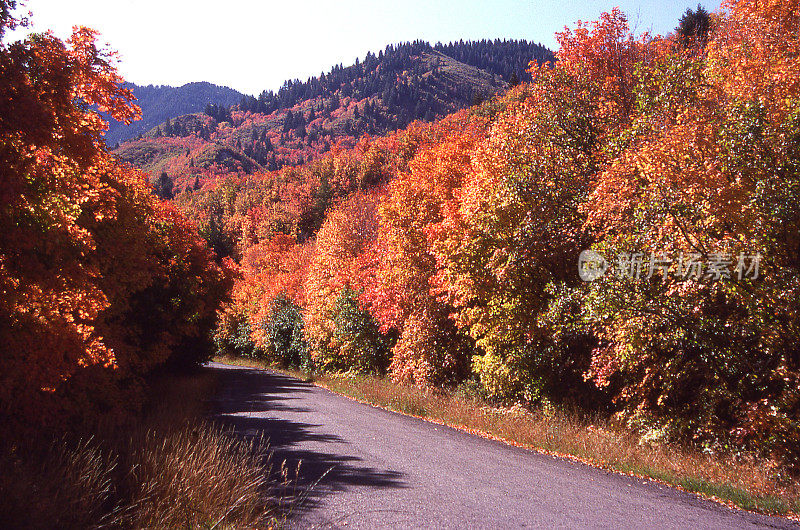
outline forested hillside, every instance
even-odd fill
[[[453,42],[446,44],[438,43],[434,46],[434,50],[453,58],[461,62],[499,76],[507,83],[515,85],[522,81],[531,81],[528,63],[532,61],[540,63],[556,59],[551,51],[544,46],[523,40],[496,40],[464,41]]]
[[[639,473],[770,513],[800,510],[800,20],[798,5],[777,0],[725,0],[719,12],[689,11],[667,37],[635,32],[619,8],[556,34],[558,52],[523,41],[394,44],[362,61],[252,97],[203,83],[171,89],[125,85],[114,68],[114,52],[98,44],[96,31],[77,26],[66,42],[47,32],[7,43],[8,30],[27,25],[14,0],[0,0],[0,495],[0,516],[11,516],[9,527],[78,528],[274,527],[281,496],[290,497],[289,513],[303,501],[285,463],[272,472],[249,423],[244,436],[186,418],[203,416],[215,383],[194,384],[194,413],[177,412],[133,435],[130,426],[160,406],[157,377],[179,394],[175,376],[218,356],[330,375],[330,380],[389,384],[438,407],[446,401],[501,435],[535,418],[549,453],[554,425],[572,455],[618,470]],[[110,152],[104,116],[127,124],[140,116],[132,89],[152,111],[149,129]],[[634,469],[621,459],[594,461],[591,443],[656,456]],[[671,454],[702,455],[715,465],[695,476],[691,458],[674,473]],[[262,414],[244,401],[233,403],[229,419]],[[315,486],[341,458],[325,454]],[[729,470],[764,468],[754,479]],[[259,395],[266,409],[279,393]],[[198,111],[170,116],[185,104]],[[403,412],[421,410],[410,398]]]
[[[125,81],[122,86],[130,91],[136,99],[136,104],[142,110],[140,119],[129,124],[109,119],[109,127],[106,136],[107,145],[112,146],[140,135],[171,118],[191,113],[200,112],[209,104],[219,104],[227,107],[236,103],[242,98],[242,94],[230,88],[217,86],[207,82],[198,82],[188,83],[180,87],[146,85],[140,86]]]
[[[348,67],[339,66],[305,82],[287,81],[277,93],[265,91],[257,98],[247,95],[236,106],[208,105],[203,114],[188,115],[169,120],[150,130],[140,139],[123,144],[115,153],[121,158],[149,172],[153,181],[161,178],[170,193],[190,187],[199,187],[221,175],[230,173],[251,174],[257,171],[278,169],[286,165],[297,165],[317,157],[335,145],[351,148],[362,135],[378,135],[403,128],[415,120],[431,121],[491,97],[505,88],[515,72],[524,72],[531,61],[541,62],[553,59],[547,48],[522,41],[497,41],[450,44],[448,50],[487,68],[483,70],[458,61],[422,42],[391,45],[376,55],[372,54]]]
[[[618,10],[559,34],[558,62],[552,67],[530,66],[531,81],[480,105],[432,123],[417,123],[382,138],[363,138],[352,148],[342,146],[300,166],[231,177],[176,199],[219,253],[237,258],[243,275],[219,321],[216,338],[219,351],[319,370],[385,373],[398,381],[437,386],[467,384],[495,402],[569,406],[615,416],[648,441],[679,440],[714,450],[732,446],[767,458],[776,469],[797,471],[800,461],[800,360],[797,355],[800,218],[799,144],[800,86],[795,9],[780,3],[735,2],[711,24],[697,25],[685,17],[680,30],[670,37],[635,36]],[[588,249],[607,260],[599,275],[581,279],[577,258]]]
[[[528,63],[532,61],[540,63],[555,60],[552,52],[540,44],[530,43],[524,40],[462,41],[445,45],[438,43],[434,47],[423,41],[388,46],[376,55],[369,52],[362,63],[357,59],[354,65],[345,68],[340,64],[331,71],[303,82],[296,80],[287,81],[276,94],[271,91],[263,91],[255,102],[251,99],[245,103],[245,110],[267,113],[283,108],[290,108],[305,100],[331,95],[342,89],[341,96],[352,96],[359,99],[398,89],[395,85],[395,77],[403,72],[421,68],[412,60],[416,56],[436,52],[484,71],[508,83],[516,75],[521,77],[526,75]],[[463,86],[462,90],[472,90],[478,96],[480,87]],[[424,114],[419,114],[415,119],[421,119]]]

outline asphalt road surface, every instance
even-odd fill
[[[611,473],[568,460],[551,457],[478,437],[461,431],[365,405],[304,382],[272,372],[211,363],[208,368],[218,374],[220,390],[214,401],[216,413],[245,437],[265,432],[278,462],[286,460],[291,469],[302,459],[299,487],[310,491],[290,521],[290,526],[304,528],[762,528],[800,528],[800,523],[737,511],[652,482]]]

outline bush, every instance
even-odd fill
[[[310,371],[314,366],[308,351],[308,346],[304,337],[304,325],[300,308],[284,296],[280,296],[270,302],[269,318],[260,325],[264,333],[262,340],[265,346],[264,356],[268,361],[277,362],[286,367],[292,367]]]
[[[322,366],[326,369],[342,370],[363,373],[384,374],[389,366],[391,348],[394,341],[390,336],[383,335],[369,312],[360,307],[358,293],[346,286],[340,293],[335,302],[333,314],[334,331],[331,343],[328,347],[330,354],[323,356]]]

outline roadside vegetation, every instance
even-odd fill
[[[73,429],[67,434],[55,435],[52,430],[40,430],[34,433],[5,433],[0,444],[0,526],[7,528],[52,528],[75,529],[98,528],[258,528],[279,526],[290,508],[294,475],[273,461],[264,438],[244,438],[208,420],[205,404],[214,393],[216,385],[213,374],[202,371],[193,374],[161,376],[151,383],[152,397],[140,414],[112,423],[106,418]]]
[[[0,335],[0,528],[240,528],[267,525],[278,520],[281,470],[274,472],[264,440],[244,440],[203,419],[202,402],[213,393],[213,381],[195,371],[212,353],[211,335],[217,311],[232,286],[232,268],[215,257],[192,224],[173,207],[155,197],[141,172],[118,163],[106,150],[102,135],[105,125],[96,110],[126,123],[138,115],[129,91],[120,85],[112,52],[98,45],[94,31],[78,27],[65,43],[51,34],[32,34],[20,42],[6,43],[6,32],[25,22],[14,18],[16,1],[0,0]]]

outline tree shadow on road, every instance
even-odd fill
[[[316,389],[313,385],[283,375],[247,368],[223,368],[212,365],[205,368],[215,373],[220,389],[211,404],[211,410],[216,420],[233,428],[235,432],[243,436],[262,436],[268,439],[274,463],[283,464],[293,473],[301,462],[297,479],[291,485],[302,498],[302,502],[292,508],[293,515],[298,515],[315,507],[326,494],[347,489],[354,486],[369,486],[375,488],[403,488],[402,473],[391,470],[383,470],[358,465],[359,458],[345,454],[336,454],[336,444],[346,443],[340,436],[324,433],[324,426],[274,417],[273,412],[312,412],[307,407],[297,406],[291,402]],[[331,451],[317,451],[304,448],[300,444],[310,442],[331,443]]]

